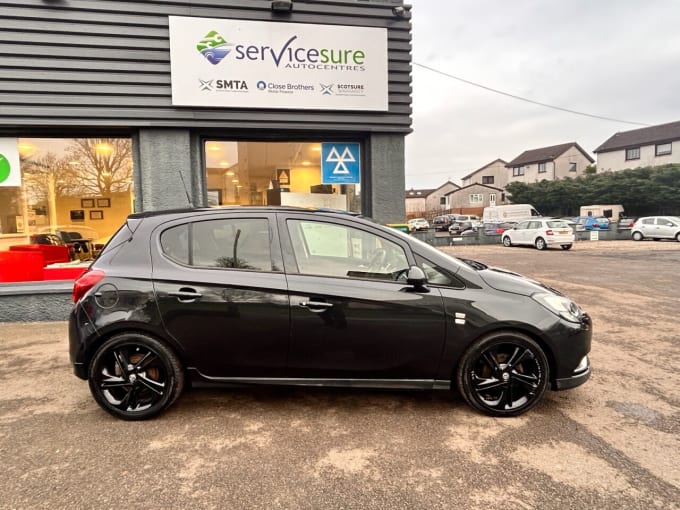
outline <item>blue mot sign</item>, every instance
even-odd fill
[[[322,184],[360,184],[361,165],[360,160],[360,143],[348,143],[326,142],[321,144],[321,162]]]

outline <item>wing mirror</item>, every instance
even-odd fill
[[[408,270],[406,276],[407,280],[407,284],[413,286],[415,290],[425,292],[430,292],[425,286],[427,282],[427,278],[424,272],[420,267],[416,266],[411,266]]]

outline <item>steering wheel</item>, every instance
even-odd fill
[[[369,258],[368,269],[369,272],[376,272],[380,270],[385,264],[387,256],[387,252],[383,249],[375,249]]]

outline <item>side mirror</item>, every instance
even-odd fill
[[[427,282],[427,278],[424,272],[420,267],[416,266],[411,266],[408,270],[406,277],[408,285],[412,285],[416,290],[421,291],[427,291],[425,285]]]

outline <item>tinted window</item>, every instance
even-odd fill
[[[532,221],[531,223],[530,221],[527,228],[532,229],[538,229],[542,227],[542,226],[541,222],[537,221]]]
[[[404,250],[397,244],[365,231],[342,225],[314,221],[288,220],[288,227],[299,272],[305,274],[312,274],[328,276],[345,276],[363,278],[374,278],[395,280],[403,270],[409,268]]]
[[[231,268],[268,271],[272,271],[269,224],[265,218],[240,218],[203,221],[182,225],[168,229],[161,235],[161,246],[164,253],[175,261],[199,267]]]

